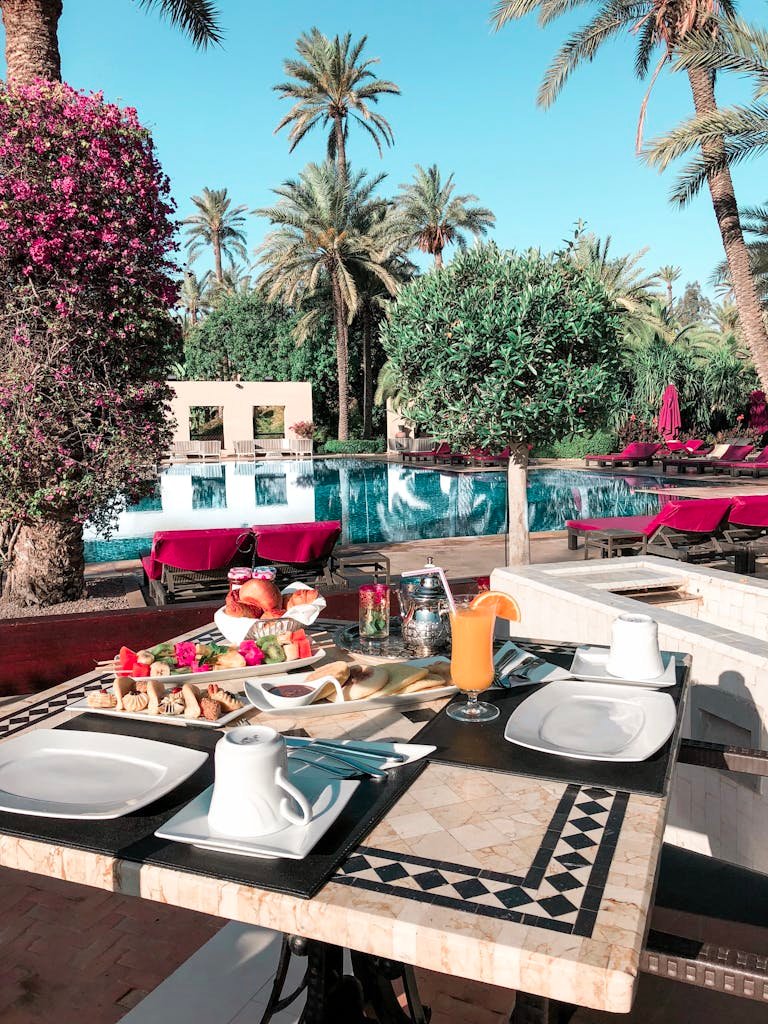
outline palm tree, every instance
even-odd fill
[[[672,285],[681,277],[681,267],[670,265],[665,265],[660,267],[657,273],[658,278],[666,285],[667,293],[667,305],[671,307],[673,300],[673,294]]]
[[[10,82],[20,85],[29,83],[36,77],[57,81],[61,81],[61,63],[58,38],[58,23],[63,9],[63,0],[0,0],[0,7],[5,28],[7,77]],[[155,9],[173,25],[189,36],[195,46],[202,48],[221,42],[222,36],[218,21],[219,15],[217,4],[210,0],[137,0],[140,6],[148,10]]]
[[[190,267],[186,267],[179,294],[179,305],[182,310],[182,320],[183,328],[186,332],[197,323],[202,315],[206,313],[210,306],[208,292],[210,280],[210,271],[206,271],[199,279]]]
[[[645,309],[656,296],[659,275],[647,273],[640,263],[648,252],[647,248],[622,256],[610,255],[611,235],[603,241],[592,233],[577,232],[574,242],[568,249],[568,257],[592,278],[599,281],[616,304],[633,314]]]
[[[290,152],[317,125],[329,130],[328,143],[328,157],[336,160],[340,178],[344,180],[347,174],[346,143],[349,119],[353,120],[371,135],[381,156],[383,143],[390,146],[393,142],[393,132],[387,120],[371,108],[369,104],[377,104],[381,95],[401,93],[394,83],[376,78],[371,68],[379,58],[361,59],[367,36],[353,44],[349,33],[330,40],[314,26],[309,32],[302,34],[295,45],[300,59],[289,59],[284,62],[284,71],[291,79],[273,87],[283,97],[295,103],[275,129],[275,134],[289,125]]]
[[[191,263],[207,245],[213,249],[216,281],[221,285],[224,281],[223,256],[234,262],[234,257],[247,258],[246,236],[244,230],[246,205],[231,207],[231,200],[228,196],[227,189],[209,189],[205,187],[200,196],[193,196],[192,201],[198,209],[197,213],[186,218],[183,223],[187,225],[188,247],[189,259]]]
[[[265,267],[257,282],[271,300],[281,298],[289,305],[311,302],[327,287],[335,327],[339,400],[339,440],[348,439],[349,404],[348,397],[348,327],[359,302],[358,282],[369,273],[379,278],[390,293],[395,294],[397,283],[386,265],[380,233],[388,208],[388,202],[373,195],[384,175],[368,178],[364,171],[340,178],[330,159],[321,164],[310,164],[294,179],[274,190],[279,199],[275,205],[253,211],[267,218],[277,228],[268,234],[257,252],[257,263]]]
[[[221,282],[214,278],[208,284],[206,296],[211,305],[215,305],[227,296],[246,294],[252,289],[252,277],[243,266],[230,262],[223,272],[223,276]]]
[[[478,197],[471,194],[453,196],[454,188],[453,174],[449,175],[444,184],[437,165],[433,165],[426,170],[417,164],[414,181],[400,186],[400,194],[397,200],[398,211],[402,219],[408,248],[417,248],[434,256],[435,267],[443,266],[442,252],[446,246],[454,242],[463,250],[467,243],[466,234],[472,234],[476,238],[487,235],[487,230],[495,225],[495,216],[489,209],[469,204],[477,202]]]
[[[700,40],[706,33],[719,35],[717,13],[733,18],[733,0],[636,0],[601,0],[591,21],[566,40],[545,74],[538,95],[538,103],[546,108],[552,104],[574,70],[582,64],[593,60],[602,45],[625,31],[637,40],[635,70],[641,79],[647,76],[655,50],[660,47],[661,52],[651,76],[651,87],[666,64],[676,61],[675,67],[685,67],[692,94],[695,113],[711,123],[719,117],[714,90],[714,78],[710,70],[693,60],[684,66],[678,58],[690,39]],[[693,145],[700,144],[705,165],[701,181],[707,181],[730,272],[743,329],[761,379],[768,386],[768,336],[750,267],[729,167],[728,155],[721,130],[714,130]],[[587,0],[495,0],[493,19],[496,29],[537,9],[541,27],[576,7],[586,5]],[[648,92],[641,107],[638,128],[638,148],[641,142],[642,130],[648,99]],[[668,155],[651,155],[662,166]],[[685,199],[678,192],[677,201]]]
[[[751,269],[760,301],[764,307],[768,305],[768,206],[742,208],[741,213],[743,230],[746,237]],[[720,292],[725,291],[732,295],[732,285],[727,261],[724,261],[717,266],[713,275],[713,283]]]

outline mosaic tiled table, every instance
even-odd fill
[[[431,763],[313,900],[306,900],[211,877],[0,834],[0,863],[7,867],[31,871],[265,927],[558,1001],[623,1013],[632,1005],[667,811],[667,799],[435,763]],[[283,731],[301,729],[316,737],[411,739],[443,703],[435,702],[412,710],[315,717],[269,716],[268,724]],[[38,727],[49,728],[77,714],[70,707],[88,691],[105,685],[105,675],[95,672],[2,708],[0,738]],[[329,632],[316,637],[338,659]],[[208,638],[213,633],[197,630],[177,639]]]

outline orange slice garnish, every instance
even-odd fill
[[[505,593],[494,591],[483,591],[474,597],[471,603],[471,608],[487,608],[494,611],[496,617],[511,621],[520,621],[521,617],[520,607],[514,599]]]

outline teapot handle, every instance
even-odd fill
[[[308,825],[312,818],[312,809],[305,795],[285,777],[285,768],[281,766],[275,769],[275,781],[278,787],[284,790],[298,805],[301,813],[296,813],[291,807],[288,799],[284,798],[280,805],[280,814],[293,825]]]

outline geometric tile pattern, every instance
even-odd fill
[[[331,881],[340,884],[395,895],[403,898],[589,938],[592,932],[630,794],[591,787],[567,786],[526,872],[511,874],[480,867],[361,845]]]
[[[11,713],[0,718],[0,738],[5,738],[64,711],[72,704],[80,700],[89,692],[110,685],[114,678],[113,674],[107,673],[84,684],[79,684],[35,703],[17,708]]]

